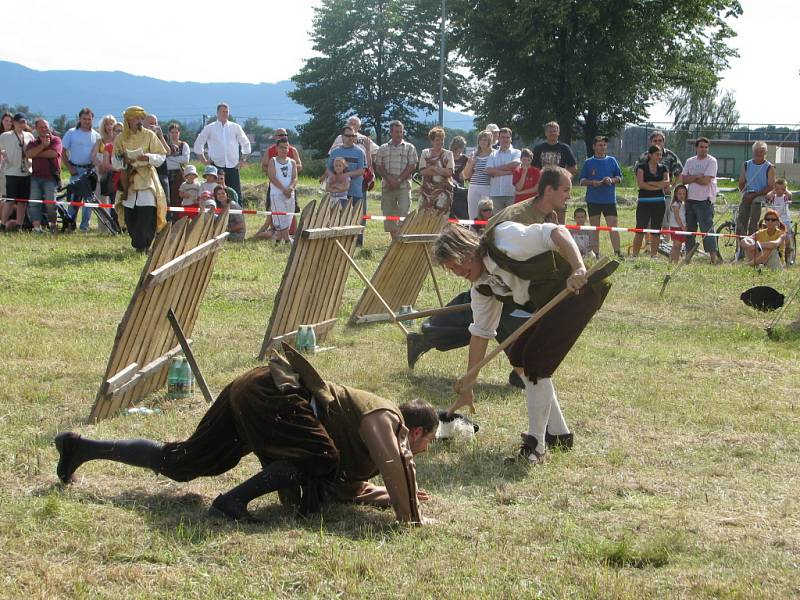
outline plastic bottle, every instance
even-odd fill
[[[299,325],[295,339],[295,346],[298,351],[302,352],[306,350],[307,344],[307,327],[304,325]]]
[[[168,372],[168,397],[172,399],[179,399],[191,396],[193,389],[193,376],[188,362],[184,356],[178,355],[172,359]]]
[[[305,350],[312,354],[316,352],[317,344],[316,336],[315,331],[313,326],[308,326],[307,329],[306,346]]]

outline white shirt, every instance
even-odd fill
[[[4,164],[3,175],[10,176],[25,177],[31,175],[32,164],[31,160],[24,157],[24,148],[26,149],[28,144],[34,141],[34,137],[30,132],[22,131],[22,141],[17,135],[15,131],[11,130],[0,135],[0,147],[5,154],[6,158]]]
[[[692,183],[688,184],[688,199],[692,201],[699,201],[710,200],[712,204],[715,202],[716,192],[717,159],[709,154],[706,158],[701,160],[696,156],[689,158],[686,162],[682,171],[682,175],[697,176],[712,176],[711,182],[707,185],[703,185],[698,183]]]
[[[180,145],[181,154],[175,155],[166,155],[167,170],[178,170],[189,163],[190,156],[190,152],[188,144],[181,140]]]
[[[205,145],[208,144],[208,158],[217,166],[225,168],[237,168],[240,160],[239,149],[241,148],[242,158],[251,152],[250,142],[240,125],[228,120],[224,125],[218,120],[204,127],[195,142],[193,150],[199,156],[203,154]]]
[[[516,192],[513,182],[513,174],[509,171],[507,175],[499,176],[491,176],[490,181],[490,196],[514,196]],[[510,146],[508,150],[504,151],[499,149],[492,152],[486,162],[486,168],[497,168],[509,163],[516,162],[520,162],[521,151]]]
[[[493,292],[501,296],[513,296],[514,302],[521,305],[530,301],[529,292],[530,282],[520,278],[501,268],[488,256],[484,256],[482,260],[486,271],[474,282],[471,291],[471,304],[473,315],[473,322],[468,328],[472,335],[488,339],[495,337],[497,325],[500,321],[503,303],[493,296],[487,296],[477,291],[476,287],[483,284],[489,285]],[[494,239],[496,247],[512,259],[523,261],[548,251],[558,251],[557,247],[551,238],[552,232],[559,226],[551,223],[524,225],[511,221],[498,224],[494,230]]]

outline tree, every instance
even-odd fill
[[[293,77],[297,88],[288,95],[308,109],[311,120],[299,128],[301,140],[306,147],[327,149],[346,118],[355,114],[360,117],[367,128],[374,128],[379,144],[390,119],[400,119],[412,135],[419,126],[418,111],[432,112],[437,109],[439,81],[439,37],[440,0],[324,0],[316,10],[311,34],[315,50],[320,56],[310,58],[298,74]],[[464,77],[456,71],[457,63],[449,63],[445,78],[445,101],[450,104],[461,102],[467,87]]]
[[[722,91],[714,87],[714,89],[697,91],[687,88],[682,88],[671,93],[669,97],[668,114],[673,115],[673,124],[676,131],[674,143],[680,148],[684,148],[689,137],[712,137],[722,132],[735,129],[738,125],[740,115],[737,109],[734,95],[728,90]]]
[[[653,101],[668,90],[682,86],[704,91],[715,87],[720,72],[736,52],[724,43],[735,34],[724,19],[741,15],[739,0],[675,0],[666,3],[649,0],[605,0],[601,3],[576,0],[450,0],[454,36],[471,69],[482,83],[472,106],[480,121],[492,120],[510,125],[525,138],[540,137],[543,123],[553,119],[561,124],[561,136],[567,143],[580,136],[588,143],[599,133],[613,133],[625,123],[644,120]]]
[[[683,130],[696,129],[698,135],[711,136],[722,131],[733,129],[738,126],[740,115],[736,107],[736,102],[731,90],[719,90],[715,88],[698,94],[687,88],[680,89],[671,94],[669,98],[668,114],[673,115],[675,128]]]

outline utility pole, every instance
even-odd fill
[[[439,93],[439,106],[438,125],[443,127],[443,110],[445,63],[445,34],[446,12],[446,0],[442,0],[442,7],[440,29],[441,38],[440,47],[440,70]]]

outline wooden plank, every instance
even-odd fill
[[[194,265],[190,269],[178,271],[168,282],[152,288],[152,299],[145,317],[145,332],[137,337],[138,345],[136,351],[132,356],[141,364],[164,353],[167,349],[175,345],[176,341],[171,334],[169,324],[165,317],[166,310],[181,297],[181,283]],[[207,225],[212,218],[209,214],[202,214],[188,224],[184,234],[174,248],[171,257],[167,257],[166,263],[204,241]],[[122,406],[115,407],[115,412],[152,392],[162,383],[160,379],[147,378],[128,390],[126,395],[115,400]]]
[[[145,367],[116,389],[109,402],[107,396],[101,397],[102,388],[107,388],[106,383],[102,386],[90,418],[95,421],[116,412],[122,407],[141,398],[166,382],[165,356],[170,358],[174,349],[161,354],[176,341],[166,320],[151,317],[165,307],[170,308],[173,303],[176,317],[184,323],[186,337],[193,326],[217,256],[216,247],[226,238],[227,210],[218,219],[209,214],[200,215],[195,221],[182,220],[172,225],[158,237],[118,331],[108,369],[111,374],[114,367],[127,362],[146,363]]]
[[[180,285],[177,302],[173,302],[173,309],[177,317],[183,325],[182,329],[186,337],[191,337],[199,312],[199,308],[207,290],[219,253],[214,252],[187,269],[183,278],[178,277],[176,285]],[[226,232],[229,214],[227,209],[215,217],[211,214],[203,215],[207,223],[203,229],[201,241],[220,236]],[[164,330],[164,338],[162,348],[167,348],[176,342],[171,329],[167,326]],[[163,372],[160,376],[151,382],[152,390],[160,388],[166,383],[167,373]]]
[[[271,339],[269,345],[273,346],[277,343],[283,341],[289,342],[290,339],[298,333],[298,328],[292,331],[284,333]],[[317,323],[310,325],[315,328],[315,333],[319,334],[319,330],[324,330],[326,331],[332,327],[336,322],[338,318],[333,318]]]
[[[130,388],[136,386],[158,374],[167,367],[172,358],[183,351],[182,347],[178,345],[162,355],[154,359],[135,373],[133,377],[119,386],[114,390],[109,392],[108,398],[112,399],[120,395],[129,392]],[[187,340],[188,344],[192,344],[192,340]]]
[[[179,271],[188,267],[206,257],[209,253],[218,251],[221,247],[223,241],[229,235],[227,231],[220,235],[200,245],[193,248],[187,252],[178,256],[149,274],[143,289],[148,289],[162,282],[175,274]]]
[[[356,225],[350,225],[348,226],[339,226],[324,228],[317,228],[304,230],[302,233],[302,237],[309,239],[318,239],[338,237],[343,237],[360,234],[365,229],[364,226]]]
[[[115,390],[123,383],[127,382],[133,377],[139,366],[137,363],[131,363],[126,368],[107,380],[104,385],[103,394],[104,396]]]
[[[313,286],[315,269],[318,265],[318,256],[324,247],[324,240],[308,240],[301,237],[295,239],[295,244],[299,246],[301,250],[296,259],[298,263],[295,276],[290,283],[290,300],[287,304],[287,309],[283,314],[283,322],[278,332],[281,333],[294,329],[303,322],[304,315],[311,298],[310,288]],[[324,223],[330,205],[322,204],[318,204],[310,222],[312,227],[318,227]]]
[[[118,333],[113,346],[105,379],[120,370],[122,366],[135,362],[143,362],[132,358],[135,354],[134,349],[139,333],[143,327],[143,315],[147,314],[154,290],[144,290],[142,286],[148,273],[170,259],[174,254],[173,248],[178,242],[185,228],[185,224],[177,226],[173,225],[163,230],[157,237],[134,292],[127,311],[118,329]],[[92,423],[113,413],[115,407],[113,402],[106,402],[106,398],[99,393],[89,418]]]
[[[343,288],[340,284],[342,275],[346,276],[347,272],[342,273],[341,267],[344,260],[330,239],[325,239],[324,256],[316,271],[320,276],[315,275],[311,293],[312,297],[303,319],[303,323],[313,323],[337,317],[341,300]],[[357,209],[350,204],[344,208],[339,207],[331,211],[329,221],[331,227],[342,228],[350,228],[350,235],[339,239],[348,245],[354,243],[359,231],[356,227],[360,227],[353,220],[353,214]],[[324,338],[324,333],[317,336],[320,341]]]
[[[331,253],[334,266],[333,272],[334,288],[328,299],[328,303],[326,309],[326,314],[332,316],[338,316],[339,311],[347,284],[350,266],[349,262],[336,251]],[[360,202],[358,205],[349,205],[343,215],[344,221],[350,223],[361,223],[362,209]],[[357,245],[357,237],[352,237],[344,240],[344,246],[347,251],[348,255],[352,255]]]
[[[431,243],[435,242],[438,238],[440,234],[414,233],[408,234],[402,234],[397,237],[401,243]]]
[[[277,292],[273,303],[273,307],[268,321],[267,328],[259,355],[259,360],[263,360],[266,356],[269,346],[268,342],[273,336],[273,332],[277,332],[279,328],[278,321],[282,320],[282,314],[285,309],[286,304],[291,291],[288,282],[292,281],[297,268],[297,256],[302,251],[299,244],[294,244],[290,252],[284,272]],[[298,227],[301,231],[308,226],[308,222],[314,214],[314,210],[316,205],[316,201],[311,201],[301,212]]]

